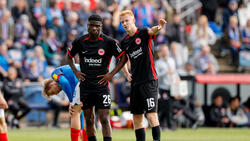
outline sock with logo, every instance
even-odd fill
[[[77,129],[71,128],[71,141],[78,141],[80,133],[80,129]]]
[[[160,126],[154,126],[156,127],[152,127],[152,132],[153,140],[156,141],[160,141],[161,131],[160,130]]]
[[[8,141],[7,134],[8,133],[0,133],[0,141]]]
[[[140,128],[142,129],[136,129],[135,131],[136,137],[136,141],[145,141],[145,132],[144,128]]]

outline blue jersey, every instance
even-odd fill
[[[56,81],[60,88],[64,91],[68,98],[71,103],[72,101],[75,93],[75,89],[78,83],[78,80],[72,70],[69,65],[66,65],[59,67],[54,70],[51,75],[51,76],[54,81]],[[83,116],[83,112],[81,112],[81,129],[83,129],[84,123]],[[76,65],[76,67],[79,71],[80,70],[80,66],[78,65]]]
[[[78,83],[78,80],[72,70],[69,65],[66,65],[59,67],[54,70],[51,75],[52,79],[57,82],[57,83],[61,89],[65,92],[70,102],[72,102],[74,96],[74,92],[75,88]],[[76,67],[79,71],[80,70],[80,66],[78,65],[76,65]]]

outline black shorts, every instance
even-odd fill
[[[132,114],[144,114],[146,111],[146,113],[157,112],[158,106],[158,83],[157,79],[152,81],[141,84],[132,85],[130,102],[131,101],[130,105],[130,109]]]
[[[83,110],[86,109],[92,108],[94,105],[96,109],[110,109],[111,105],[111,97],[110,92],[107,86],[107,89],[87,89],[84,87],[80,85],[80,100],[82,103],[83,104],[82,107]]]

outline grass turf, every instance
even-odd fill
[[[162,131],[162,135],[161,140],[164,141],[250,141],[250,129],[228,129],[208,128],[201,128],[196,130],[188,129],[179,129],[173,132],[169,131]],[[10,130],[8,131],[8,135],[9,141],[70,141],[70,130],[68,129],[59,129],[59,130],[43,128],[32,128],[32,129]],[[113,130],[113,141],[135,141],[135,137],[134,132],[133,130],[122,129],[124,130]],[[152,141],[151,132],[151,130],[147,130],[146,133],[147,137],[147,141]],[[102,140],[102,135],[100,131],[98,131],[97,134],[97,138],[99,141]]]

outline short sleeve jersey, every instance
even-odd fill
[[[110,63],[112,56],[114,56],[118,59],[124,53],[117,42],[113,39],[103,34],[100,35],[98,41],[93,42],[89,40],[89,35],[87,34],[82,36],[74,41],[73,41],[71,49],[68,49],[68,53],[70,57],[74,57],[77,53],[79,56],[81,72],[83,72],[86,76],[85,75],[86,80],[82,82],[81,86],[82,84],[86,88],[95,89],[102,88],[105,86],[98,84],[98,81],[102,78],[97,78],[98,75],[103,75],[107,73],[109,68]]]
[[[129,35],[125,36],[123,40],[121,42],[121,48],[125,51],[128,56],[131,63],[132,83],[133,84],[137,84],[142,83],[153,80],[157,80],[157,75],[155,70],[153,58],[154,58],[153,46],[153,41],[152,41],[155,37],[154,35],[153,37],[148,34],[148,29],[146,28],[141,28],[136,31],[136,32],[134,36],[130,37]]]
[[[77,79],[69,65],[65,65],[60,67],[59,67],[54,70],[51,75],[51,78],[55,81],[56,81],[59,86],[66,94],[70,102],[72,102],[72,100],[75,88],[78,82],[78,79]],[[78,70],[80,69],[79,65],[77,66],[76,66]]]

